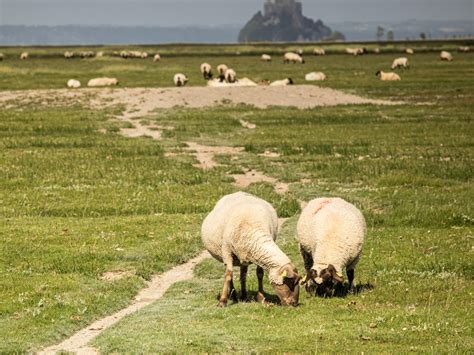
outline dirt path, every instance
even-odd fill
[[[220,165],[214,160],[215,155],[222,154],[234,155],[241,154],[245,148],[241,147],[214,146],[207,146],[203,145],[193,142],[185,142],[188,146],[188,151],[195,156],[199,163],[195,166],[202,169],[211,169]]]
[[[135,312],[149,305],[162,297],[169,288],[175,283],[191,279],[193,276],[193,267],[211,256],[207,252],[203,252],[199,255],[185,264],[177,266],[170,270],[162,274],[156,276],[148,283],[147,287],[141,290],[131,305],[112,315],[101,319],[81,330],[68,339],[57,345],[49,347],[37,354],[54,354],[59,351],[72,352],[79,354],[91,354],[98,353],[97,350],[88,345],[93,339],[106,329],[117,323],[126,316]]]

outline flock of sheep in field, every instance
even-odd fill
[[[250,86],[266,85],[273,86],[285,86],[294,84],[293,78],[287,78],[271,82],[267,80],[263,80],[257,83],[248,78],[238,78],[236,71],[223,63],[217,67],[218,78],[214,78],[211,65],[207,63],[202,63],[200,67],[201,72],[209,87]],[[119,84],[118,79],[114,78],[103,77],[90,79],[87,84],[88,87],[97,87],[114,86]],[[81,51],[77,54],[71,51],[66,51],[63,58],[70,59],[75,57],[86,58],[99,58],[104,56],[104,52]],[[147,52],[135,51],[124,51],[118,52],[113,52],[112,55],[127,59],[146,59],[150,56]],[[283,59],[283,63],[297,63],[304,64],[303,51],[301,49],[296,52],[289,52],[284,54]],[[401,80],[400,75],[394,72],[386,72],[379,70],[376,75],[381,81],[397,81]],[[321,72],[311,72],[305,75],[305,81],[323,81],[327,79],[326,73]],[[391,67],[394,70],[400,68],[409,69],[409,61],[407,57],[401,57],[394,60]],[[173,78],[174,85],[178,87],[183,87],[189,82],[188,77],[182,73],[176,73]],[[345,53],[353,56],[357,56],[369,53],[368,49],[362,48],[346,48]],[[449,52],[443,50],[440,54],[440,59],[446,61],[453,61],[453,55]],[[67,88],[81,88],[81,82],[75,79],[70,79],[67,83]],[[326,55],[326,51],[322,48],[315,48],[312,55],[321,56]],[[261,59],[262,62],[272,62],[272,56],[268,54],[262,54]],[[470,51],[470,47],[466,46],[462,46],[458,48],[458,52],[465,53]],[[20,60],[26,60],[30,57],[28,52],[24,52],[20,54]],[[152,57],[155,63],[161,61],[161,55],[157,53]],[[415,51],[410,48],[405,48],[405,54],[414,55]],[[380,49],[375,47],[371,52],[379,55]],[[0,52],[0,61],[6,59],[4,55]]]
[[[219,306],[225,307],[230,297],[235,303],[238,299],[233,282],[233,266],[240,266],[241,301],[247,301],[246,278],[249,264],[255,264],[258,281],[257,301],[264,303],[263,276],[267,271],[269,280],[282,305],[289,306],[298,306],[300,286],[304,286],[309,295],[331,296],[343,287],[344,278],[342,273],[345,269],[349,285],[349,292],[354,293],[356,289],[354,278],[356,266],[361,256],[366,232],[366,222],[361,212],[353,205],[340,198],[319,198],[311,201],[304,209],[298,221],[296,233],[305,270],[304,276],[300,275],[294,264],[275,242],[278,232],[278,214],[270,203],[247,193],[237,192],[221,198],[202,224],[201,234],[203,243],[211,255],[219,261],[225,264],[224,286],[219,299]]]

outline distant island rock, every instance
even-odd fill
[[[303,15],[303,7],[301,2],[293,0],[267,0],[264,5],[264,13],[259,11],[245,26],[240,32],[238,40],[240,43],[249,42],[267,41],[272,42],[297,42],[318,41],[341,40],[345,39],[343,34],[338,32],[334,32],[320,20],[315,21]]]

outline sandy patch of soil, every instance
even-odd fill
[[[109,272],[106,272],[101,275],[100,275],[99,279],[109,281],[114,281],[119,280],[125,277],[132,275],[132,272],[130,271],[113,271]]]
[[[279,158],[281,155],[279,153],[268,151],[263,152],[265,153],[258,154],[259,156],[267,158]]]
[[[0,97],[0,106],[30,103],[61,106],[74,103],[89,103],[90,107],[97,109],[119,105],[125,105],[128,118],[134,118],[147,116],[156,109],[169,109],[178,106],[193,108],[213,107],[222,103],[251,105],[260,108],[266,108],[270,106],[281,106],[294,107],[302,109],[323,106],[332,106],[350,104],[370,104],[387,105],[400,104],[400,102],[365,98],[337,90],[309,85],[294,85],[282,87],[272,87],[268,86],[246,87],[213,88],[205,87],[165,88],[115,88],[91,89],[87,88],[75,90],[62,89],[48,90],[2,91]]]
[[[193,142],[185,142],[188,146],[188,151],[195,155],[196,159],[200,162],[194,166],[204,169],[211,169],[220,165],[214,160],[215,155],[221,154],[234,155],[239,154],[245,149],[241,147],[212,146],[201,145],[197,143]]]
[[[240,121],[239,119],[239,121],[242,126],[243,127],[249,129],[255,129],[257,127],[256,124],[251,123],[247,121],[241,119]]]
[[[231,175],[235,181],[233,185],[239,188],[246,188],[254,183],[266,182],[274,184],[278,181],[276,179],[268,176],[261,172],[255,170],[251,170],[243,174],[239,174]]]
[[[99,351],[87,345],[97,336],[106,329],[115,324],[128,315],[134,313],[161,298],[169,288],[169,287],[175,283],[191,279],[193,276],[193,267],[210,256],[207,252],[203,252],[197,257],[182,265],[176,267],[162,274],[156,276],[148,283],[147,287],[141,290],[131,305],[112,315],[101,319],[81,330],[68,339],[59,344],[47,348],[37,354],[55,354],[60,351],[69,352],[80,354],[97,354]]]

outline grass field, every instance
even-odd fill
[[[67,61],[49,54],[63,49],[29,49],[42,55],[27,61],[7,60],[0,62],[0,90],[61,88],[71,76],[84,81],[98,75],[117,76],[123,87],[169,87],[175,71],[187,72],[193,85],[204,85],[198,71],[200,62],[225,62],[253,80],[293,77],[298,83],[307,71],[324,70],[330,79],[320,85],[371,97],[405,101],[395,106],[343,106],[301,110],[274,107],[263,110],[245,106],[193,110],[184,108],[157,111],[146,121],[176,128],[157,141],[145,138],[128,139],[118,135],[119,122],[110,119],[123,108],[96,110],[81,106],[49,107],[34,104],[0,109],[0,235],[0,352],[28,352],[57,342],[93,321],[125,306],[150,276],[189,259],[203,249],[199,235],[200,222],[222,195],[236,190],[227,174],[254,168],[291,185],[288,193],[279,196],[268,183],[253,184],[246,190],[272,202],[281,217],[290,217],[278,243],[303,270],[294,237],[299,210],[297,199],[308,200],[318,196],[342,196],[362,209],[369,225],[365,253],[355,274],[362,292],[350,297],[328,299],[301,297],[300,308],[264,307],[256,303],[231,305],[223,310],[216,307],[223,274],[223,266],[211,259],[199,264],[194,280],[174,285],[162,300],[119,323],[96,339],[94,345],[103,352],[409,352],[449,352],[472,353],[474,346],[473,291],[473,158],[474,54],[456,54],[454,63],[440,62],[437,53],[429,52],[410,57],[412,69],[402,72],[402,82],[381,83],[375,79],[375,70],[389,67],[394,55],[308,57],[306,66],[260,63],[255,55],[233,55],[219,52],[219,59],[208,56],[216,47],[193,48],[193,56],[180,56],[183,48],[167,48],[173,56],[160,62],[109,58]],[[237,160],[225,155],[216,157],[222,166],[206,171],[194,167],[194,157],[184,154],[185,141],[246,147]],[[103,279],[104,272],[123,272],[125,276],[113,282]],[[239,117],[257,123],[257,130],[243,129],[238,122]],[[251,267],[249,290],[255,290],[256,279]],[[280,155],[267,159],[258,155],[268,150]],[[7,55],[25,49],[9,48]]]

